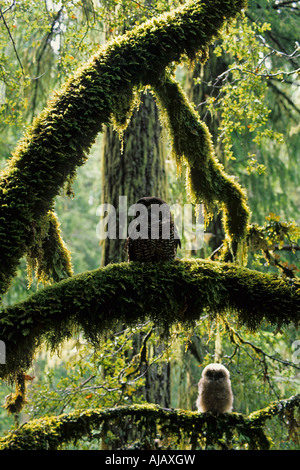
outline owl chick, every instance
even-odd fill
[[[223,365],[216,363],[212,363],[205,367],[202,373],[202,376],[198,384],[198,397],[196,403],[197,408],[199,412],[211,412],[215,414],[223,413],[232,411],[233,399],[233,395],[231,387],[230,376],[229,371]]]
[[[171,261],[176,257],[177,249],[181,244],[168,204],[160,198],[151,196],[153,197],[144,197],[138,200],[136,204],[136,208],[140,215],[130,224],[128,237],[125,245],[125,249],[128,254],[128,261],[152,262],[165,261]]]

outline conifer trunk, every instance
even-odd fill
[[[143,196],[156,195],[167,200],[167,177],[165,167],[165,152],[161,137],[161,127],[158,117],[158,113],[154,99],[150,93],[142,93],[140,108],[135,111],[130,123],[123,136],[123,154],[121,148],[122,144],[118,133],[111,127],[106,128],[103,137],[102,164],[102,203],[112,204],[119,215],[119,196],[127,196],[127,209]],[[101,267],[113,262],[126,261],[127,256],[124,252],[125,239],[120,239],[114,239],[105,238],[102,243]],[[128,223],[132,220],[128,216]]]
[[[103,136],[102,159],[102,204],[108,203],[114,206],[118,215],[120,196],[127,196],[127,209],[141,197],[151,195],[156,195],[167,201],[168,196],[166,168],[165,170],[165,150],[161,135],[161,127],[158,116],[158,111],[152,94],[143,92],[140,107],[134,113],[128,127],[124,133],[122,143],[117,132],[111,127],[106,128]],[[165,407],[170,407],[170,368],[168,364],[160,366],[154,364],[149,368],[145,369],[145,385],[143,389],[143,397],[149,402],[159,404]],[[112,262],[121,262],[127,260],[127,255],[124,251],[125,239],[112,239],[106,238],[102,243],[101,265],[104,266]],[[137,354],[140,350],[143,338],[138,332],[135,337],[133,354]],[[155,357],[159,353],[153,345],[150,355]],[[128,216],[128,223],[132,219]],[[123,152],[120,150],[123,144]]]

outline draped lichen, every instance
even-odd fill
[[[238,255],[244,253],[247,246],[245,242],[249,217],[249,210],[247,206],[247,199],[244,191],[234,179],[226,174],[223,167],[215,156],[211,137],[207,126],[200,120],[198,115],[189,102],[179,84],[168,75],[156,82],[154,89],[159,98],[159,102],[163,108],[163,114],[168,127],[175,157],[180,166],[186,165],[187,171],[187,183],[191,198],[195,202],[201,201],[205,203],[207,216],[212,215],[214,206],[218,202],[224,210],[224,226],[228,245],[232,253],[232,259],[243,262],[244,256],[238,259]]]
[[[32,272],[34,272],[37,279],[45,284],[49,282],[56,282],[73,274],[70,253],[62,239],[56,214],[50,210],[43,218],[38,219],[37,223],[32,224],[33,237],[32,244],[26,250],[28,277],[30,282],[32,282]]]
[[[21,374],[17,374],[16,381],[16,388],[15,392],[13,392],[6,396],[4,405],[2,406],[7,410],[8,414],[18,415],[23,408],[26,402],[26,386],[25,377],[23,373],[19,373]]]
[[[47,106],[35,120],[18,146],[6,169],[2,172],[0,182],[0,244],[1,250],[0,295],[7,290],[21,258],[25,253],[28,246],[32,246],[34,238],[32,227],[37,220],[44,217],[53,205],[53,201],[60,189],[79,165],[83,164],[96,136],[102,129],[102,125],[110,123],[112,115],[123,128],[132,104],[133,90],[141,86],[152,84],[164,73],[166,67],[173,62],[179,62],[183,54],[193,57],[198,51],[203,52],[216,36],[226,20],[235,16],[245,5],[245,0],[216,1],[210,0],[189,1],[178,9],[148,21],[103,47],[67,81],[60,91],[54,93]]]

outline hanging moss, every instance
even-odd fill
[[[117,425],[122,423],[122,431],[126,423],[126,418],[131,417],[131,423],[140,430],[145,429],[148,437],[147,441],[148,449],[150,444],[154,445],[154,439],[161,440],[161,448],[163,449],[164,439],[169,437],[176,438],[178,442],[184,442],[187,447],[199,448],[204,447],[229,448],[235,433],[242,445],[246,443],[248,449],[265,450],[270,448],[270,440],[266,437],[263,426],[268,419],[280,413],[283,408],[296,411],[300,409],[300,396],[297,395],[286,400],[282,400],[272,405],[277,411],[269,414],[269,407],[254,413],[260,416],[259,420],[252,415],[245,417],[238,413],[231,413],[215,416],[210,413],[201,413],[175,409],[165,409],[153,404],[126,406],[106,409],[80,410],[67,414],[46,418],[42,418],[26,423],[20,428],[0,439],[0,450],[54,450],[60,448],[62,444],[73,443],[86,436],[91,438],[93,430],[102,429],[101,433],[103,440],[111,422]]]
[[[195,203],[202,201],[205,205],[208,217],[212,212],[217,202],[224,210],[224,225],[227,242],[230,247],[234,260],[238,260],[238,254],[244,252],[246,248],[246,237],[249,220],[249,211],[245,192],[234,179],[226,174],[223,167],[215,156],[211,136],[205,123],[200,120],[199,116],[187,99],[179,84],[169,76],[165,75],[154,87],[155,92],[163,109],[163,118],[169,129],[174,156],[181,167],[186,166],[187,170],[187,186],[191,196]],[[241,258],[245,258],[244,254]]]
[[[30,282],[32,282],[32,272],[34,272],[38,281],[44,284],[51,282],[58,282],[64,278],[72,276],[73,272],[71,261],[70,253],[65,244],[61,236],[59,225],[56,215],[53,211],[49,211],[45,216],[32,225],[33,236],[32,243],[26,250],[28,277]]]
[[[17,374],[16,381],[16,390],[5,398],[5,402],[3,407],[7,410],[8,414],[19,414],[22,410],[26,402],[26,393],[25,374],[19,373],[21,374]]]
[[[261,273],[230,264],[200,260],[177,260],[169,263],[128,263],[112,264],[100,269],[75,276],[48,287],[33,295],[25,301],[2,310],[0,318],[0,339],[6,343],[6,364],[1,366],[0,373],[2,377],[13,377],[17,373],[29,367],[36,349],[44,340],[50,349],[58,348],[64,340],[72,336],[75,328],[83,331],[88,339],[97,344],[102,334],[107,330],[112,330],[120,321],[129,326],[149,318],[167,332],[169,326],[178,323],[188,326],[203,315],[227,317],[229,310],[240,323],[255,331],[264,320],[275,326],[298,322],[300,315],[300,281],[295,279],[293,283],[275,276]]]
[[[0,296],[7,290],[14,275],[19,261],[33,241],[32,225],[45,216],[52,206],[53,201],[60,189],[77,168],[85,162],[89,151],[97,135],[102,129],[102,125],[110,123],[112,115],[123,126],[131,110],[134,97],[133,89],[155,83],[155,79],[161,75],[170,63],[180,61],[183,54],[193,57],[198,51],[203,52],[219,32],[226,19],[234,17],[247,3],[243,0],[218,1],[210,0],[190,1],[178,9],[148,21],[103,47],[67,81],[60,91],[56,92],[44,110],[34,121],[19,144],[6,169],[1,173],[0,186],[0,246],[1,250],[0,279]]]

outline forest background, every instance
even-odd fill
[[[299,47],[300,2],[262,1],[250,1],[246,13],[225,27],[222,36],[210,49],[210,56],[205,64],[194,63],[193,68],[184,63],[176,69],[176,76],[211,131],[217,155],[228,173],[236,176],[247,192],[252,221],[262,228],[269,249],[251,252],[247,267],[265,272],[275,272],[288,277],[297,276],[300,209],[299,172],[299,116],[300,112]],[[8,415],[6,409],[0,407],[0,435],[30,419],[61,414],[77,409],[108,407],[133,403],[157,403],[161,406],[195,410],[198,380],[203,366],[220,359],[230,370],[235,399],[234,410],[246,415],[267,405],[272,401],[291,396],[299,389],[300,367],[295,348],[299,335],[293,325],[277,331],[267,325],[254,335],[245,329],[234,332],[240,339],[234,344],[226,326],[203,319],[190,332],[175,327],[167,341],[162,341],[150,322],[135,328],[125,328],[108,336],[96,351],[80,336],[65,345],[59,355],[51,355],[46,351],[40,351],[32,369],[27,394],[27,404],[18,415]],[[103,43],[150,18],[185,2],[143,1],[92,1],[1,1],[0,57],[1,167],[5,165],[23,132],[45,105],[50,94]],[[112,198],[112,190],[107,181],[107,154],[117,166],[122,159],[122,143],[115,131],[107,129],[98,138],[86,163],[78,169],[75,181],[56,200],[55,206],[64,239],[72,255],[74,274],[126,259],[121,246],[108,246],[97,237],[98,208],[102,202]],[[170,204],[189,202],[184,177],[177,174],[176,163],[170,158],[167,134],[160,127],[153,99],[147,95],[143,104],[155,118],[154,131],[158,137],[147,183],[149,189],[153,178]],[[43,287],[28,275],[25,258],[10,289],[4,297],[4,305],[11,305]],[[206,230],[204,247],[200,251],[187,253],[183,248],[177,256],[207,258],[219,248],[224,237],[220,214],[216,213]],[[286,427],[274,417],[267,425],[275,449],[297,449],[298,441],[289,438]],[[139,164],[136,148],[139,134],[136,128],[125,135],[123,144],[127,159]],[[94,438],[81,441],[76,448],[97,448],[103,436],[95,431]],[[123,438],[113,431],[104,445],[113,448],[119,445]],[[0,401],[4,403],[5,396],[13,390],[3,382],[0,389]],[[142,178],[137,182],[136,192],[142,197],[145,183]],[[147,350],[147,368],[141,359],[141,352]],[[148,126],[144,132],[152,145]]]

